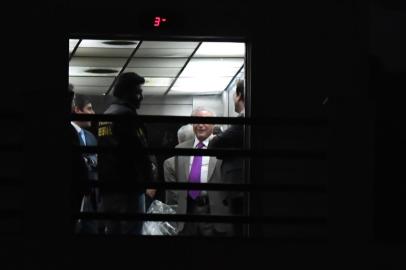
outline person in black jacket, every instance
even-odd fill
[[[100,146],[115,146],[116,152],[110,152],[100,153],[98,157],[99,173],[99,182],[104,183],[112,181],[119,184],[132,183],[145,183],[158,180],[158,175],[155,157],[151,156],[146,152],[147,144],[147,139],[144,125],[136,120],[137,114],[136,110],[140,107],[141,102],[143,98],[141,85],[145,82],[144,78],[133,72],[123,73],[118,77],[113,93],[115,99],[104,113],[109,114],[120,115],[129,118],[111,122],[100,122],[98,132]],[[144,195],[145,191],[134,187],[130,187],[123,190],[118,190],[103,188],[101,192],[103,203],[104,212],[127,213],[145,213],[145,199]],[[142,222],[130,221],[106,221],[106,234],[141,234]],[[146,190],[147,194],[153,198],[156,190]]]
[[[231,125],[228,129],[214,136],[210,142],[208,149],[235,148],[243,148],[244,136],[244,125]],[[240,184],[244,182],[244,170],[243,172],[244,164],[243,159],[238,157],[227,157],[217,156],[217,158],[223,160],[221,169],[222,181],[226,183]],[[245,117],[245,100],[244,81],[242,80],[237,81],[236,90],[233,97],[234,99],[235,112],[237,112],[239,117]],[[234,192],[231,199],[231,206],[233,214],[240,215],[243,213],[243,194],[240,192]],[[236,235],[242,235],[242,225],[235,226]]]
[[[232,125],[225,131],[220,133],[213,137],[209,145],[214,148],[227,148],[225,147],[234,148],[243,148],[244,125]],[[236,86],[236,90],[233,97],[234,101],[235,112],[237,112],[239,117],[245,117],[245,101],[244,84],[244,80],[239,80]]]

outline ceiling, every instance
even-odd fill
[[[103,95],[110,94],[116,77],[123,72],[135,72],[144,77],[146,81],[143,87],[143,95],[194,95],[219,94],[226,89],[236,79],[244,76],[245,44],[228,42],[189,42],[167,41],[109,40],[69,39],[69,82],[73,84],[77,93],[92,95]]]

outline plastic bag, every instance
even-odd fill
[[[177,227],[175,222],[161,221],[144,221],[142,229],[142,235],[177,235],[178,233]],[[158,200],[154,200],[147,211],[148,214],[176,214],[175,210],[169,205],[165,204]]]

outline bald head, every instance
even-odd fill
[[[194,139],[194,133],[192,125],[188,124],[186,125],[185,125],[180,128],[179,129],[177,133],[178,141],[178,143],[182,143],[186,141]]]

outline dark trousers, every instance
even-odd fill
[[[193,236],[221,236],[226,234],[216,231],[215,227],[213,223],[201,222],[186,222],[183,229],[180,233],[180,235]],[[200,215],[210,215],[210,207],[208,197],[200,197],[196,200],[194,200],[188,196],[187,203],[187,214]]]
[[[95,213],[99,212],[99,209],[101,205],[100,198],[98,198],[96,190],[93,189],[90,195],[87,195],[83,197],[81,208],[81,212]],[[79,220],[77,223],[76,233],[95,234],[101,232],[101,223],[97,220]]]
[[[71,208],[71,214],[73,215],[75,214],[80,212],[82,199],[84,195],[84,193],[75,186],[74,185],[72,189]],[[77,233],[77,222],[79,221],[72,216],[70,220],[70,229],[72,233]]]
[[[232,214],[235,215],[243,215],[244,211],[243,213],[244,205],[243,207],[244,200],[243,202],[243,197],[238,197],[231,200],[231,204]],[[242,224],[237,223],[233,225],[234,231],[235,236],[243,236],[244,232],[243,233],[244,227],[244,225]]]
[[[102,198],[103,202],[102,210],[107,213],[145,213],[145,198],[143,192],[133,192],[135,193],[124,194],[120,194],[112,193],[102,194]],[[118,220],[110,220],[105,222],[105,230],[106,234],[131,234],[140,235],[142,227],[142,221]]]

